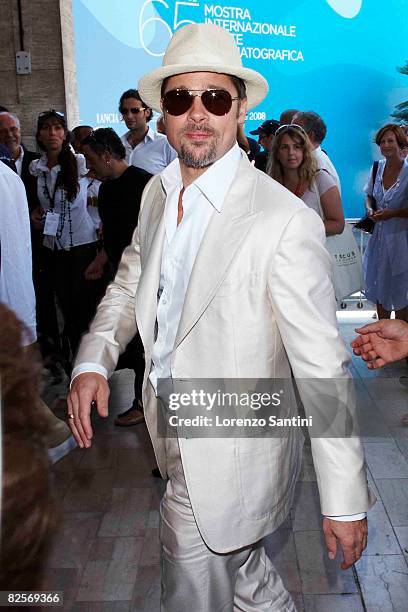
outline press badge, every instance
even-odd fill
[[[60,215],[61,214],[49,211],[46,214],[44,227],[43,234],[50,236],[56,236],[59,224]]]

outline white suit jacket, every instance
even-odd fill
[[[334,297],[330,276],[331,260],[324,246],[324,228],[318,216],[282,186],[255,168],[243,157],[221,212],[213,215],[202,241],[191,275],[171,360],[172,378],[290,378],[292,370],[295,377],[313,379],[325,378],[348,379],[348,355],[337,328]],[[284,438],[178,439],[187,486],[197,524],[208,546],[219,553],[234,550],[256,541],[279,526],[289,511],[301,462],[302,436],[299,429],[292,428]],[[144,403],[146,420],[160,470],[166,474],[165,440],[156,435],[157,402],[148,377],[155,338],[156,315],[162,253],[165,233],[164,214],[165,195],[159,174],[151,180],[144,192],[139,222],[131,244],[125,251],[114,282],[110,285],[87,335],[83,337],[76,363],[98,362],[112,374],[120,353],[138,329],[145,349]],[[312,447],[323,515],[347,515],[367,511],[373,501],[367,486],[361,442],[357,437],[346,439],[312,439]]]

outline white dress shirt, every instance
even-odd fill
[[[126,155],[125,159],[127,163],[129,163],[130,157],[133,151],[133,147],[131,145],[128,140],[128,136],[130,135],[130,131],[128,131],[120,137],[121,140],[125,148],[126,154]]]
[[[95,178],[89,178],[88,175],[85,179],[87,187],[87,198],[88,206],[87,211],[93,222],[97,231],[101,226],[101,221],[98,209],[97,198],[98,200],[99,189],[102,182]],[[92,203],[90,203],[90,198],[95,199],[96,201],[95,205]]]
[[[22,146],[21,145],[19,146],[20,152],[18,158],[15,160],[14,161],[17,172],[20,177],[21,177],[22,171],[22,166],[24,154],[24,150]]]
[[[184,190],[182,199],[183,209],[183,219],[177,227],[178,198],[183,185],[178,160],[173,161],[162,174],[162,182],[166,195],[165,212],[165,238],[162,258],[157,315],[158,328],[156,341],[153,348],[152,359],[153,365],[150,377],[153,387],[157,389],[157,378],[170,378],[171,374],[170,361],[191,272],[203,237],[212,215],[220,213],[227,193],[236,174],[242,153],[237,144]]]
[[[127,160],[129,164],[143,169],[152,174],[157,174],[161,172],[177,157],[177,153],[170,145],[165,135],[155,132],[149,127],[144,139],[132,149],[127,139],[129,132],[122,136],[122,141],[124,144],[128,155],[130,149],[129,157]]]
[[[318,169],[325,169],[334,179],[341,195],[341,186],[339,177],[334,165],[328,155],[322,150],[320,146],[313,150],[314,155],[316,160]]]
[[[69,204],[70,211],[72,232],[72,246],[69,231],[68,201],[65,205],[65,219],[63,212],[63,191],[60,187],[55,191],[54,212],[60,213],[59,226],[60,235],[55,241],[56,248],[66,250],[73,246],[77,246],[97,241],[96,227],[89,213],[87,205],[87,193],[88,179],[86,178],[87,170],[84,155],[76,154],[79,182],[79,190],[76,197]],[[45,212],[51,209],[51,203],[47,195],[47,186],[49,195],[54,193],[57,177],[61,169],[59,163],[50,169],[47,165],[47,157],[44,153],[40,159],[32,161],[29,168],[31,174],[37,178],[37,193],[41,206]],[[48,242],[45,238],[44,245],[48,247]]]
[[[32,263],[30,225],[26,192],[23,183],[16,173],[0,161],[0,300],[12,309],[26,327],[26,333],[23,341],[24,345],[29,345],[36,341],[36,315],[35,308],[36,304],[32,278]]]

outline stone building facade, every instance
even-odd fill
[[[51,108],[64,113],[67,119],[68,127],[73,128],[78,122],[79,114],[78,110],[72,0],[1,0],[0,39],[0,104],[6,107],[20,118],[24,143],[31,149],[35,149],[35,136],[36,118],[40,112]],[[29,51],[31,55],[31,74],[16,74],[16,53],[21,50]]]

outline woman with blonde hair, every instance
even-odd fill
[[[327,236],[341,234],[345,224],[340,194],[337,186],[333,178],[326,170],[317,168],[315,159],[312,153],[312,147],[308,138],[302,127],[295,124],[282,125],[276,132],[267,168],[268,174],[300,198],[322,218]]]

